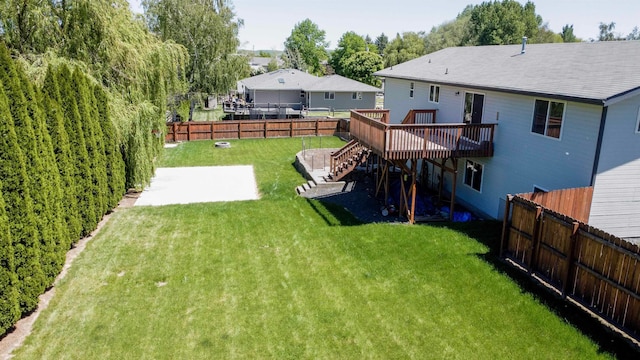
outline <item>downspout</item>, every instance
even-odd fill
[[[606,124],[607,113],[608,111],[608,106],[603,106],[601,117],[599,130],[595,153],[593,166],[590,186],[594,186],[598,168],[601,151],[604,132]]]

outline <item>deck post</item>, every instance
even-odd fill
[[[453,168],[453,176],[452,187],[450,203],[450,221],[453,221],[454,219],[455,200],[457,184],[458,164],[458,159],[456,158],[452,158]]]
[[[442,163],[440,167],[440,174],[438,194],[438,199],[439,203],[442,203],[442,196],[444,180],[444,176],[446,163],[446,159],[442,159]]]
[[[411,225],[415,223],[415,212],[416,194],[416,190],[417,164],[417,160],[412,158],[411,163],[411,174],[412,180],[411,187],[410,192],[411,190],[411,198],[412,200],[410,213],[410,217],[409,221]]]

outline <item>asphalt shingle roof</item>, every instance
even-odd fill
[[[608,42],[537,44],[527,44],[525,53],[521,54],[521,45],[463,47],[447,48],[389,68],[376,72],[376,76],[395,78],[408,79],[475,88],[568,98],[577,101],[602,104],[606,101],[629,92],[640,89],[640,41],[612,41]]]
[[[294,69],[280,69],[275,71],[243,79],[239,81],[247,88],[254,90],[300,90],[317,92],[322,91],[345,92],[376,92],[381,91],[381,89],[350,79],[338,75],[334,75],[319,77]]]

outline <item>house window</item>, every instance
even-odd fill
[[[305,91],[301,91],[300,94],[300,98],[305,98],[306,96],[306,95]]]
[[[640,133],[640,109],[639,107],[638,112],[636,128],[636,133]]]
[[[482,180],[483,172],[483,165],[467,159],[465,169],[464,183],[475,190],[479,192],[481,191]]]
[[[324,99],[327,100],[334,100],[335,98],[335,92],[325,92],[324,95]]]
[[[439,97],[440,87],[435,85],[431,85],[430,88],[429,97],[429,101],[433,103],[439,103]]]
[[[410,82],[410,84],[409,97],[412,98],[414,97],[414,82]]]
[[[362,100],[362,93],[360,92],[353,92],[352,95],[352,100]]]
[[[564,103],[542,100],[536,100],[535,102],[533,122],[531,131],[546,136],[560,139],[561,128],[563,120],[564,110]]]

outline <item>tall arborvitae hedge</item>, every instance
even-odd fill
[[[66,252],[70,247],[70,237],[64,218],[64,209],[62,205],[62,196],[61,181],[51,138],[47,128],[45,115],[39,103],[38,89],[34,88],[22,69],[18,68],[17,71],[27,103],[27,109],[32,120],[36,141],[38,156],[41,160],[43,172],[40,177],[41,184],[37,188],[42,192],[45,199],[40,213],[36,212],[36,216],[40,217],[46,227],[50,227],[50,239],[43,239],[42,245],[54,246],[45,254],[42,250],[41,259],[44,268],[49,270],[44,272],[49,281],[48,285],[52,285],[53,281],[59,273],[66,259]]]
[[[85,140],[84,133],[74,91],[72,87],[72,76],[71,72],[67,66],[63,65],[59,69],[57,78],[59,87],[61,104],[64,111],[65,129],[69,136],[71,152],[73,156],[74,179],[77,185],[77,189],[76,198],[78,203],[81,222],[82,227],[81,236],[86,236],[97,227],[97,220],[95,200],[93,193],[93,174]]]
[[[50,136],[60,177],[62,191],[61,206],[64,210],[63,214],[69,236],[70,243],[74,243],[81,238],[82,231],[79,210],[77,199],[77,186],[74,176],[75,171],[74,168],[73,155],[71,152],[69,138],[65,128],[65,123],[63,111],[60,102],[60,95],[55,72],[51,66],[47,71],[42,89],[41,106],[45,112],[47,129]]]
[[[92,180],[91,185],[91,190],[95,205],[96,224],[107,211],[106,207],[107,199],[106,192],[108,188],[106,176],[106,166],[104,152],[101,139],[102,133],[99,126],[97,116],[97,110],[93,110],[93,94],[89,89],[86,78],[80,69],[76,68],[73,73],[72,78],[72,88],[79,113],[88,156],[90,163]]]
[[[106,160],[106,169],[108,181],[108,209],[115,208],[125,192],[125,168],[121,150],[118,145],[115,129],[110,116],[107,95],[99,85],[94,85],[93,90],[96,101],[98,114],[98,119],[102,130],[105,156]]]
[[[0,86],[0,140],[0,176],[2,188],[0,190],[3,194],[6,212],[9,219],[10,231],[13,240],[14,256],[20,307],[22,313],[30,312],[36,308],[39,296],[45,289],[46,280],[40,262],[40,251],[39,236],[30,191],[24,156],[18,142],[13,120],[4,90],[4,86]]]
[[[24,92],[19,69],[11,58],[6,47],[0,47],[0,79],[2,79],[10,110],[13,117],[15,130],[19,145],[25,157],[27,176],[26,184],[30,189],[38,232],[40,244],[40,258],[42,269],[47,279],[46,286],[51,284],[59,271],[55,253],[56,249],[55,236],[53,227],[54,223],[51,218],[50,189],[51,185],[47,181],[40,148],[34,130],[34,124],[29,111],[29,104]],[[25,87],[30,87],[30,84],[24,84]]]
[[[6,215],[3,196],[0,190],[0,334],[2,334],[14,324],[20,318],[20,310],[18,300],[18,293],[16,288],[17,280],[15,271],[13,246],[10,232],[8,219]],[[0,121],[5,121],[1,117]],[[0,189],[2,188],[0,179]]]

